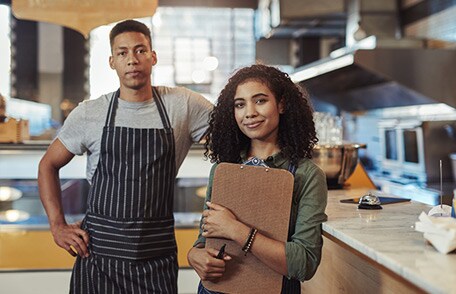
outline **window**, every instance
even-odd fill
[[[157,53],[158,63],[154,67],[152,76],[154,84],[170,86],[183,85],[203,94],[210,100],[214,100],[223,87],[234,70],[242,66],[250,65],[255,62],[254,13],[253,9],[210,8],[198,7],[194,8],[182,7],[159,7],[153,17],[139,19],[151,28],[153,48]],[[118,79],[114,71],[109,68],[108,61],[110,53],[108,34],[113,25],[107,25],[93,30],[90,36],[90,98],[96,98],[105,93],[115,90],[118,86]]]
[[[213,81],[209,69],[204,67],[204,61],[211,57],[210,40],[206,38],[176,38],[174,42],[174,56],[175,78],[175,83],[180,85],[195,84],[209,84]]]

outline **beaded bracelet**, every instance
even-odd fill
[[[242,249],[242,251],[244,251],[245,255],[244,253],[245,257],[247,254],[251,249],[251,247],[253,243],[255,236],[258,231],[255,227],[251,228],[249,235]]]

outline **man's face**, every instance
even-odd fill
[[[157,60],[156,53],[151,50],[149,41],[147,37],[141,33],[137,32],[126,32],[120,34],[115,37],[112,46],[112,55],[109,59],[109,63],[112,69],[115,69],[120,80],[121,88],[124,87],[136,90],[138,90],[146,86],[151,86],[151,76],[152,66],[156,64]]]

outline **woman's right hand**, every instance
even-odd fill
[[[222,277],[225,271],[225,265],[227,261],[231,260],[231,257],[225,254],[223,259],[217,259],[218,250],[213,248],[194,247],[190,249],[187,255],[188,262],[192,266],[199,276],[202,281],[208,280],[212,281]],[[198,244],[199,246],[204,244]]]

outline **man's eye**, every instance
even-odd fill
[[[146,53],[146,50],[144,49],[139,49],[138,48],[137,53],[143,54]]]
[[[126,54],[126,52],[119,52],[118,55],[121,56],[125,56]]]

